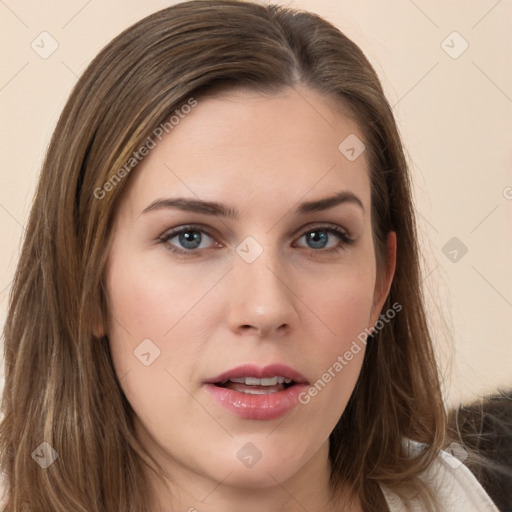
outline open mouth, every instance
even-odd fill
[[[286,378],[282,376],[275,376],[267,378],[245,377],[241,377],[231,378],[215,383],[215,386],[228,389],[242,393],[257,395],[276,393],[283,391],[297,384],[291,379]]]
[[[307,387],[308,383],[305,377],[291,367],[280,363],[274,363],[264,367],[253,364],[244,364],[204,381],[205,389],[216,402],[230,412],[244,419],[255,420],[272,420],[283,416],[292,410],[300,404],[299,397]]]

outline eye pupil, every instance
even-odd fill
[[[327,242],[327,236],[325,232],[323,231],[311,231],[308,235],[308,242],[312,242],[314,248],[323,248]]]
[[[179,241],[185,248],[190,249],[194,249],[198,247],[201,243],[201,233],[198,231],[187,231],[179,234]]]

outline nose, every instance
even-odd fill
[[[229,274],[228,288],[229,292],[227,321],[231,330],[240,335],[256,335],[263,337],[282,336],[291,332],[297,324],[298,316],[296,308],[298,299],[293,290],[293,284],[290,272],[286,272],[271,249],[267,248],[256,261],[249,263],[237,256],[233,269]]]

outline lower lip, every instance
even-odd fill
[[[307,384],[296,384],[282,391],[265,394],[248,394],[217,386],[213,384],[207,383],[205,387],[219,404],[230,411],[245,419],[258,420],[271,420],[276,419],[286,414],[300,403],[298,398],[301,393],[307,389]]]

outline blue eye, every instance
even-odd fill
[[[202,249],[206,248],[203,244],[205,236],[213,240],[213,238],[203,229],[186,226],[184,227],[166,234],[160,238],[161,241],[170,245],[170,250],[180,254],[189,254],[192,252],[196,252],[197,249]],[[176,238],[178,240],[172,244],[170,241]],[[176,243],[179,243],[181,247],[176,247]]]
[[[203,227],[195,226],[184,226],[180,228],[164,234],[159,239],[161,242],[166,244],[171,252],[182,255],[195,256],[200,254],[199,249],[210,249],[209,240],[215,242],[217,247],[223,247]],[[304,232],[300,239],[305,238],[308,246],[298,245],[298,247],[303,247],[310,250],[311,253],[318,254],[322,254],[340,251],[353,244],[354,242],[345,231],[339,228],[331,226],[321,226]],[[329,243],[334,237],[334,245]]]
[[[322,252],[329,252],[332,250],[338,250],[342,249],[344,245],[350,245],[354,241],[349,238],[347,234],[341,230],[333,227],[326,227],[324,226],[307,231],[301,238],[306,238],[306,243],[310,244],[307,248],[316,249],[325,249],[333,235],[338,239],[338,243],[333,246]],[[342,246],[340,247],[339,239],[342,243]]]

